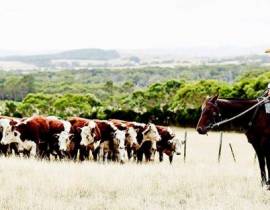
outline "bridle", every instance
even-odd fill
[[[206,126],[207,131],[208,130],[214,128],[216,124],[217,124],[222,121],[222,116],[220,112],[220,108],[219,108],[217,103],[216,102],[214,103],[209,101],[206,103],[210,104],[216,108],[217,112],[213,112],[216,114],[213,114],[213,121],[208,124],[210,125]],[[207,111],[205,109],[204,111],[203,109],[202,114]]]

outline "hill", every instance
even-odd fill
[[[115,50],[92,49],[78,49],[76,50],[64,51],[59,53],[49,54],[32,55],[22,56],[12,56],[0,57],[0,61],[16,61],[20,62],[33,64],[39,67],[44,67],[51,66],[51,61],[56,60],[105,60],[115,59],[120,57],[119,53]]]

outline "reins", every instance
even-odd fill
[[[235,116],[228,119],[226,119],[222,121],[218,122],[208,126],[208,128],[213,129],[211,128],[219,127],[219,126],[234,120],[244,115],[248,112],[254,109],[265,102],[266,101],[270,98],[270,96],[266,96],[268,97],[264,97],[263,100],[258,101],[258,103],[257,103],[251,107]]]

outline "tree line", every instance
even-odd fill
[[[158,82],[161,83],[172,79],[179,80],[192,81],[213,79],[216,80],[225,81],[229,83],[236,81],[239,76],[256,68],[262,73],[268,70],[266,67],[255,67],[251,65],[222,65],[212,66],[201,65],[197,66],[185,67],[182,66],[170,68],[152,67],[147,67],[139,69],[103,69],[81,70],[41,71],[32,71],[27,73],[16,71],[0,71],[0,100],[8,100],[21,101],[30,93],[59,94],[74,93],[72,94],[85,93],[93,93],[101,100],[108,97],[112,90],[118,95],[123,93],[130,94],[132,91],[137,90],[144,89],[153,84]],[[109,89],[111,84],[113,84],[114,88],[113,90]]]
[[[88,88],[77,86],[81,93],[71,91],[74,87],[62,86],[67,90],[59,93],[52,93],[36,92],[26,94],[21,101],[7,100],[1,102],[0,110],[1,114],[18,117],[29,116],[34,114],[55,115],[65,118],[72,116],[79,116],[87,118],[97,118],[102,119],[115,118],[134,121],[145,122],[153,122],[157,124],[189,126],[194,126],[199,118],[201,105],[205,97],[217,94],[224,98],[256,98],[262,94],[270,80],[270,72],[252,71],[241,75],[239,78],[232,83],[218,80],[200,80],[196,81],[180,80],[168,80],[164,82],[153,83],[146,88],[137,89],[131,81],[119,84],[109,81],[103,84],[97,84],[93,85]],[[35,86],[32,81],[30,75],[18,78],[22,83],[17,87],[26,92]]]

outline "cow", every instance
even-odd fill
[[[36,154],[36,147],[35,143],[29,141],[25,141],[23,143],[14,132],[14,126],[18,124],[21,120],[22,119],[4,116],[0,116],[0,123],[1,133],[0,131],[1,137],[1,142],[0,144],[1,150],[5,156],[12,153],[12,149],[14,151],[15,155],[19,156],[19,153],[23,153],[24,155],[30,157],[31,154],[31,156],[35,156]]]
[[[9,155],[14,151],[15,155],[19,156],[18,143],[16,142],[12,142],[13,134],[12,127],[19,122],[19,119],[5,116],[0,116],[0,153],[6,156]]]
[[[31,141],[35,143],[38,157],[42,158],[47,157],[49,160],[49,154],[50,148],[48,147],[52,144],[50,142],[49,129],[49,125],[48,121],[46,117],[40,116],[32,116],[34,117],[26,118],[22,119],[22,120],[13,126],[13,136],[11,139],[7,139],[11,141],[17,142],[22,145],[26,142]]]
[[[49,138],[49,143],[50,153],[54,155],[56,158],[57,156],[61,159],[65,156],[67,148],[67,143],[70,136],[71,124],[70,122],[63,120],[59,119],[58,117],[52,116],[50,116],[46,117],[49,127],[49,134],[48,132]]]
[[[180,155],[181,153],[181,144],[180,139],[177,138],[175,134],[170,127],[158,126],[156,126],[157,129],[161,137],[161,139],[158,143],[157,141],[157,150],[159,154],[159,159],[161,163],[163,160],[163,153],[164,153],[169,156],[169,160],[172,164],[174,152],[176,155]]]
[[[133,151],[134,155],[136,155],[138,163],[139,162],[141,162],[144,154],[147,162],[154,159],[154,157],[156,149],[156,143],[161,140],[161,138],[157,130],[156,126],[152,123],[144,124],[145,123],[129,122],[115,119],[111,119],[111,120],[117,127],[117,124],[125,124],[126,127],[128,132],[126,134],[126,142],[130,142],[131,146],[127,147],[128,157],[131,158],[131,151]]]
[[[116,119],[110,119],[111,122],[120,130],[126,131],[125,132],[125,146],[127,153],[128,159],[130,160],[132,156],[132,152],[133,154],[134,157],[135,155],[139,145],[137,141],[137,133],[132,123],[127,124],[127,121],[120,120]]]
[[[105,120],[94,120],[96,124],[100,131],[101,136],[100,137],[101,141],[97,151],[99,155],[104,161],[108,158],[107,157],[114,161],[119,161],[122,163],[126,162],[125,161],[125,133],[127,133],[123,130],[118,129],[111,121]]]
[[[136,133],[137,144],[134,148],[137,158],[137,162],[142,162],[143,156],[144,154],[145,156],[146,161],[150,161],[154,160],[154,157],[156,149],[156,143],[161,140],[161,138],[157,130],[156,126],[152,123],[145,124],[143,123],[132,122],[128,122],[125,124],[129,127],[133,127],[135,129]]]
[[[99,129],[96,125],[96,123],[92,120],[87,119],[78,117],[73,117],[68,120],[71,125],[70,133],[71,135],[67,145],[67,152],[70,158],[76,160],[78,151],[80,151],[80,156],[79,158],[81,161],[89,157],[89,151],[92,151],[94,158],[95,159],[96,159],[96,155],[94,152],[98,146],[101,138],[100,130]]]

